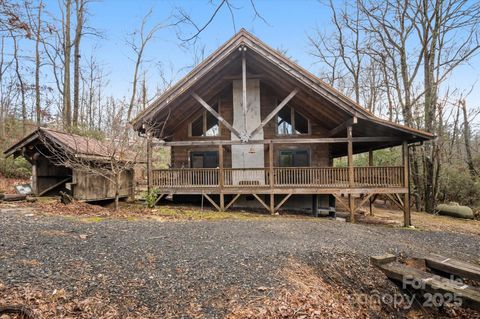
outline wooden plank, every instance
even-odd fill
[[[439,293],[445,296],[446,294],[460,298],[462,302],[462,306],[466,306],[480,311],[480,292],[471,286],[458,281],[452,280],[407,266],[397,262],[392,262],[386,264],[378,265],[377,267],[382,270],[387,277],[394,281],[405,284],[411,288],[416,289],[420,288],[420,290],[432,293]],[[415,282],[415,286],[411,284]]]
[[[260,124],[258,127],[253,130],[250,134],[251,137],[255,136],[269,121],[273,119],[273,118],[290,100],[298,93],[298,89],[294,89],[285,99],[270,112]]]
[[[166,194],[159,194],[159,195],[155,201],[153,206],[155,207],[161,200],[165,195],[168,195]]]
[[[329,136],[329,137],[337,134],[349,127],[350,127],[355,124],[357,124],[358,120],[355,116],[342,123],[328,132],[327,136]]]
[[[396,261],[396,256],[392,254],[384,254],[386,255],[372,256],[370,257],[370,261],[372,264],[377,266],[390,263]]]
[[[220,207],[218,206],[208,194],[204,193],[202,194],[215,208],[219,211],[221,211]]]
[[[455,275],[465,279],[471,279],[476,281],[480,281],[480,268],[479,266],[454,259],[445,257],[437,254],[431,254],[424,257],[427,267],[431,269],[438,270],[444,272],[448,274]]]
[[[54,189],[72,179],[70,178],[72,177],[68,177],[58,182],[44,190],[37,195],[39,197],[45,194]]]
[[[199,96],[195,93],[192,93],[192,96],[208,111],[215,117],[228,129],[233,133],[239,138],[241,138],[241,134],[231,125],[218,113],[207,103]]]

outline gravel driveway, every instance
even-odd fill
[[[0,212],[0,281],[5,285],[39,285],[47,289],[81,290],[83,294],[103,293],[124,306],[127,312],[136,307],[148,307],[151,312],[160,315],[170,313],[180,314],[193,305],[206,317],[222,317],[225,312],[225,304],[237,294],[260,294],[258,287],[276,287],[282,284],[277,274],[290,257],[315,266],[322,274],[322,268],[334,270],[336,264],[350,262],[360,271],[377,277],[381,274],[369,266],[368,256],[389,252],[411,254],[435,252],[469,261],[478,261],[480,254],[480,243],[478,236],[443,232],[420,231],[354,224],[325,219],[289,219],[283,218],[261,221],[197,221],[163,222],[152,220],[141,220],[109,219],[98,221],[85,222],[75,218],[40,216],[15,212]],[[331,275],[325,270],[325,276]]]

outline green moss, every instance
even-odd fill
[[[105,218],[96,216],[92,216],[90,217],[85,217],[80,219],[82,222],[91,223],[101,222],[105,220]]]

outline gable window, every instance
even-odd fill
[[[216,136],[220,135],[220,129],[218,119],[209,112],[204,110],[200,116],[199,116],[190,123],[190,133],[192,137],[207,137]],[[218,102],[211,107],[218,112]]]
[[[277,135],[292,135],[309,134],[309,120],[304,116],[295,110],[294,108],[287,105],[283,109],[278,112],[277,117]]]

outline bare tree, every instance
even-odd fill
[[[135,54],[135,61],[133,78],[132,85],[132,92],[127,112],[127,120],[130,120],[134,106],[136,98],[138,81],[139,78],[138,73],[144,59],[145,50],[148,44],[159,30],[166,26],[160,23],[156,24],[149,29],[147,25],[153,11],[149,11],[142,20],[141,25],[139,30],[133,33],[131,39],[127,41],[127,45],[128,44]]]
[[[64,52],[63,63],[64,74],[63,83],[63,120],[65,127],[70,128],[72,124],[71,96],[70,84],[71,76],[70,72],[71,54],[71,49],[72,45],[71,40],[71,0],[65,0],[64,2],[65,10],[62,14],[63,43],[63,54]]]

